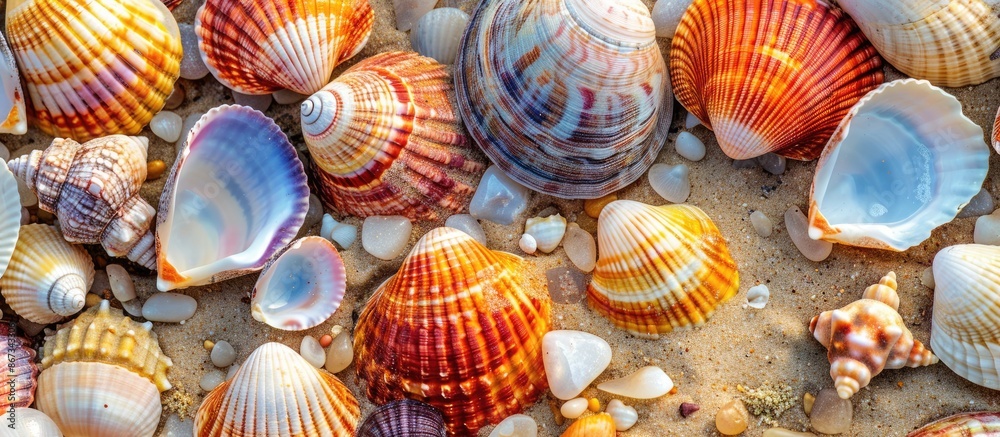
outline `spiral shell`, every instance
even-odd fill
[[[853,22],[844,13],[822,1],[808,0],[695,0],[685,13],[672,40],[670,55],[670,76],[679,102],[703,124],[714,131],[721,149],[733,159],[747,159],[773,152],[792,159],[811,160],[817,157],[850,107],[869,91],[882,84],[881,60]]]
[[[20,135],[25,133],[27,129],[27,122],[24,99],[15,58],[5,38],[0,33],[0,86],[2,86],[2,96],[0,96],[0,133],[10,133]]]
[[[395,437],[399,436],[420,437],[443,437],[447,435],[443,417],[440,411],[422,402],[409,399],[393,401],[379,407],[367,417],[358,429],[357,437]]]
[[[14,252],[20,229],[21,211],[20,197],[17,185],[17,180],[9,169],[6,162],[0,161],[0,277],[2,277]]]
[[[997,435],[1000,431],[1000,412],[992,412],[982,411],[975,412],[960,413],[937,420],[907,434],[907,437],[955,437],[959,436],[966,437],[987,437]]]
[[[336,249],[330,241],[322,237],[307,236],[290,244],[273,256],[264,267],[253,289],[251,296],[251,314],[255,319],[276,328],[287,330],[302,330],[311,328],[324,322],[338,309],[345,295],[347,279],[344,263]]]
[[[36,353],[32,346],[32,340],[21,335],[16,329],[16,325],[8,321],[0,321],[0,350],[6,353],[7,357],[6,370],[0,373],[0,386],[4,387],[5,395],[0,398],[0,409],[5,412],[10,408],[26,408],[34,402],[35,393],[39,371],[35,361]]]
[[[545,392],[547,385],[542,358],[542,337],[550,326],[550,301],[544,287],[544,278],[530,269],[519,256],[490,250],[462,232],[452,228],[436,228],[420,239],[404,261],[398,273],[377,289],[358,319],[354,340],[358,376],[366,382],[367,396],[378,404],[404,398],[421,400],[442,411],[450,435],[474,435],[482,426],[498,423],[509,415],[520,412]]]
[[[585,417],[577,420],[562,433],[560,437],[613,437],[617,436],[615,423],[611,415],[607,413],[601,413],[594,415]]]

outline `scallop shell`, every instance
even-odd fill
[[[575,421],[561,435],[561,437],[614,437],[617,435],[614,421],[611,415],[607,413],[599,413],[599,414],[588,416]]]
[[[562,241],[567,229],[567,220],[559,214],[554,214],[547,217],[537,217],[529,218],[525,224],[525,234],[530,235],[535,241],[538,250],[544,253],[550,253],[556,249]]]
[[[410,52],[388,52],[363,60],[301,104],[302,132],[314,163],[320,196],[328,208],[363,217],[382,215],[402,215],[412,219],[436,220],[443,211],[460,212],[466,208],[485,167],[470,155],[466,138],[449,100],[450,85],[446,68],[431,59]]]
[[[78,312],[83,309],[86,295],[94,279],[95,272],[93,263],[89,255],[82,247],[67,243],[55,227],[40,224],[22,226],[19,238],[6,272],[0,279],[0,288],[5,300],[17,314],[35,323],[46,324],[59,321]]]
[[[440,410],[444,416],[450,435],[473,435],[485,425],[498,423],[509,415],[518,413],[545,393],[547,385],[542,358],[542,337],[550,326],[550,303],[541,274],[529,268],[524,260],[512,254],[490,250],[463,232],[450,228],[436,228],[420,239],[403,262],[398,273],[377,289],[358,319],[354,340],[358,376],[366,382],[366,395],[377,404],[404,398],[421,400]]]
[[[238,105],[223,105],[207,112],[190,131],[186,145],[173,165],[159,202],[161,211],[157,217],[158,287],[161,291],[217,282],[261,269],[269,258],[292,240],[303,222],[308,208],[309,191],[304,170],[295,150],[275,122],[258,111]]]
[[[173,16],[159,0],[11,0],[7,2],[6,28],[8,37],[22,74],[30,100],[29,112],[32,122],[48,135],[82,141],[112,134],[137,134],[163,106],[179,74],[182,49],[179,31]]]
[[[14,251],[20,229],[21,211],[20,197],[17,186],[17,181],[5,162],[0,159],[0,278],[4,275]]]
[[[45,414],[35,409],[23,407],[14,409],[13,414],[15,422],[12,427],[0,427],[0,437],[59,437],[63,435],[54,421]]]
[[[268,94],[285,88],[306,95],[316,92],[328,82],[332,72],[337,65],[358,53],[366,44],[374,22],[374,16],[368,0],[208,0],[198,11],[195,20],[195,27],[203,60],[211,73],[224,85],[240,93],[252,95]]]
[[[838,4],[851,16],[885,60],[910,77],[929,80],[939,86],[956,87],[979,84],[1000,75],[1000,59],[997,54],[1000,47],[1000,19],[992,8],[997,3],[980,0],[839,0]]]
[[[20,135],[26,133],[27,125],[24,97],[21,87],[18,71],[14,56],[4,36],[0,33],[0,84],[3,88],[3,94],[0,100],[0,133],[8,133]]]
[[[656,40],[654,26],[647,7],[640,0],[543,0],[539,1],[499,0],[480,2],[464,35],[455,69],[458,104],[469,133],[496,165],[514,180],[534,190],[564,198],[597,198],[618,190],[639,178],[654,160],[665,141],[672,114],[673,101],[665,64]]]
[[[0,374],[0,386],[4,387],[5,396],[0,397],[0,409],[6,413],[9,408],[26,408],[34,402],[35,393],[39,371],[35,361],[36,353],[29,338],[22,336],[16,329],[16,325],[8,321],[0,321],[0,349],[6,353],[5,371]],[[19,422],[23,418],[17,417]]]
[[[151,228],[156,210],[139,195],[140,186],[146,179],[148,138],[113,135],[81,143],[68,139],[55,139],[45,151],[36,150],[10,162],[10,168],[39,197],[39,208],[58,215],[62,233],[68,242],[84,244],[101,244],[111,256],[126,257],[150,269],[155,267],[155,244]]]
[[[738,292],[739,278],[736,264],[731,257],[725,240],[710,218],[699,208],[687,205],[652,206],[630,200],[618,200],[608,204],[601,212],[598,221],[598,251],[600,255],[587,291],[588,303],[592,309],[611,320],[615,325],[641,337],[656,338],[677,328],[703,324],[711,315],[717,306],[733,297]]]
[[[979,191],[986,176],[990,151],[983,139],[983,130],[962,114],[960,103],[953,97],[926,81],[907,79],[887,83],[867,95],[854,106],[838,127],[819,160],[811,191],[809,214],[809,234],[811,238],[852,245],[901,251],[916,245],[929,238],[934,228],[950,221]]]
[[[443,417],[440,411],[425,403],[409,399],[403,399],[387,403],[379,407],[367,417],[358,429],[357,437],[397,437],[401,436],[416,437],[443,437],[447,435]]]
[[[982,411],[975,412],[960,413],[937,420],[907,434],[907,437],[987,437],[1000,434],[1000,412],[992,412]]]
[[[411,44],[415,51],[424,56],[430,57],[443,64],[453,64],[459,51],[461,39],[470,19],[469,15],[460,9],[449,7],[433,9],[418,20],[410,36]]]
[[[670,76],[679,102],[715,134],[721,149],[733,159],[747,159],[773,152],[792,159],[809,160],[816,158],[852,104],[883,82],[880,58],[849,17],[821,0],[695,0],[686,11],[672,40],[670,55]]]
[[[254,350],[233,377],[218,386],[207,395],[198,409],[194,422],[195,434],[202,437],[250,437],[335,436],[352,437],[360,416],[360,409],[354,396],[338,378],[326,371],[317,369],[293,350],[279,343],[267,343]]]
[[[293,331],[308,329],[324,322],[339,308],[346,291],[346,268],[338,252],[331,242],[321,237],[309,236],[295,241],[273,256],[264,267],[254,287],[251,299],[251,313],[255,319],[276,328]]]

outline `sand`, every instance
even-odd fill
[[[639,422],[623,435],[636,437],[715,435],[714,413],[729,400],[740,397],[737,386],[756,387],[768,381],[790,385],[796,404],[777,418],[778,425],[795,430],[807,430],[809,422],[801,407],[801,396],[832,386],[825,349],[808,333],[808,320],[822,311],[838,308],[860,297],[862,290],[891,270],[897,273],[901,302],[899,311],[917,339],[928,342],[933,291],[920,284],[920,275],[941,247],[971,242],[975,218],[958,219],[936,230],[930,239],[904,253],[836,246],[828,260],[817,263],[806,260],[788,238],[782,216],[791,205],[806,209],[815,162],[789,162],[785,174],[774,176],[760,168],[736,169],[719,148],[711,132],[701,126],[690,130],[708,146],[706,159],[692,164],[673,151],[673,140],[683,127],[685,111],[676,103],[672,133],[656,161],[669,164],[686,163],[691,169],[692,190],[688,203],[702,208],[713,219],[727,240],[740,271],[739,295],[719,307],[707,324],[691,329],[675,331],[656,340],[638,339],[620,330],[582,304],[553,305],[553,329],[580,329],[603,337],[612,345],[614,360],[597,382],[624,376],[645,365],[661,366],[676,384],[677,393],[650,401],[623,400],[639,412]],[[204,340],[227,340],[235,346],[241,363],[260,343],[278,341],[298,350],[303,335],[321,336],[337,324],[350,327],[373,289],[397,269],[403,257],[387,262],[370,257],[358,243],[341,252],[349,270],[348,295],[340,309],[324,324],[304,332],[280,332],[252,319],[245,297],[257,278],[254,274],[217,284],[180,291],[197,299],[200,309],[186,324],[155,324],[162,348],[175,362],[169,377],[177,388],[164,396],[174,400],[189,397],[191,402],[180,414],[192,416],[204,395],[197,384],[203,374],[214,368],[202,344]],[[852,398],[855,416],[849,435],[866,436],[900,436],[936,418],[963,411],[1000,409],[1000,395],[960,378],[941,363],[930,367],[885,371]],[[365,49],[338,71],[364,58],[386,51],[409,48],[408,35],[395,30],[390,0],[372,0],[376,18],[374,34]],[[947,90],[961,100],[966,115],[988,132],[1000,100],[995,80],[979,86]],[[188,99],[176,112],[182,117],[233,101],[229,91],[210,76],[198,81],[180,80],[188,90]],[[535,193],[524,219],[550,206],[588,231],[596,231],[596,221],[583,213],[582,201],[565,201]],[[515,252],[523,221],[507,227],[484,223],[490,248]],[[298,105],[273,106],[266,112],[280,124],[296,146],[304,149],[298,121]],[[542,399],[525,411],[537,420],[541,436],[557,436],[568,424],[557,426],[549,409],[549,399]],[[619,192],[619,197],[657,204],[665,203],[643,178]],[[33,129],[26,136],[0,136],[11,152],[26,146],[45,147],[52,140]],[[744,306],[747,288],[764,283],[771,289],[771,301],[761,311]],[[144,130],[150,141],[149,160],[174,161],[175,148]],[[531,259],[539,270],[571,265],[561,248],[552,253]],[[774,222],[773,235],[759,237],[750,224],[749,214],[759,209]],[[141,298],[155,293],[155,276],[134,267],[136,287]],[[361,401],[364,415],[373,408],[361,392],[353,366],[339,374]],[[157,206],[165,177],[143,185],[142,197]],[[191,23],[200,0],[188,0],[174,12],[179,22]],[[991,157],[994,167],[984,185],[992,193],[998,193],[997,157]],[[684,420],[677,408],[683,402],[699,403],[701,410]],[[755,418],[744,435],[757,436],[769,427]],[[599,398],[604,406],[612,397],[591,387],[582,395]],[[410,240],[411,246],[431,225],[418,223]],[[889,67],[887,80],[903,77]],[[462,7],[470,12],[474,2],[462,2]],[[302,234],[318,234],[318,226]],[[360,225],[359,219],[351,218],[347,222]]]

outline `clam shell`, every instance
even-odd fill
[[[792,159],[809,160],[816,158],[851,105],[883,81],[880,58],[849,17],[821,0],[695,0],[686,11],[674,35],[670,52],[670,76],[679,102],[715,134],[721,149],[733,159],[747,159],[773,152]]]
[[[17,314],[35,323],[44,324],[56,322],[83,309],[86,295],[94,279],[95,271],[90,255],[81,247],[67,243],[55,227],[40,224],[22,226],[16,246],[7,269],[0,279],[0,288],[5,300]]]
[[[565,198],[597,198],[617,190],[639,178],[652,163],[666,139],[672,114],[672,97],[665,64],[655,37],[655,29],[647,7],[640,0],[546,0],[538,1],[500,0],[480,2],[464,35],[455,69],[458,105],[468,131],[492,161],[512,179],[536,191]]]
[[[6,28],[9,41],[17,59],[30,101],[29,112],[32,122],[48,135],[82,141],[111,134],[137,134],[163,106],[178,76],[182,51],[179,31],[173,16],[159,0],[12,0],[7,2]]]
[[[430,57],[443,64],[453,64],[460,48],[461,39],[470,19],[469,15],[457,8],[446,7],[432,10],[418,20],[410,36],[411,44],[415,51],[424,56]]]
[[[529,218],[525,224],[525,234],[533,237],[538,250],[544,253],[550,253],[556,249],[562,241],[567,229],[567,220],[559,214],[554,214],[547,217],[537,217]]]
[[[0,386],[4,387],[5,395],[0,398],[0,409],[5,412],[10,408],[25,408],[33,403],[36,389],[39,370],[35,362],[36,353],[32,347],[32,341],[15,330],[16,326],[7,321],[0,321],[0,349],[6,353],[6,370],[0,373]],[[18,422],[23,418],[18,416]]]
[[[441,412],[425,403],[409,399],[403,399],[387,403],[379,407],[367,417],[358,429],[357,437],[396,437],[400,436],[419,437],[445,437],[447,433]]]
[[[2,85],[2,97],[0,97],[0,133],[7,133],[20,135],[26,133],[27,127],[27,118],[25,108],[24,95],[22,91],[17,67],[14,56],[5,38],[0,33],[0,85]]]
[[[251,300],[251,313],[255,319],[276,328],[295,331],[307,329],[323,323],[339,308],[346,292],[346,271],[343,260],[331,242],[321,237],[310,236],[295,241],[273,256],[264,267],[254,287]]]
[[[907,437],[954,437],[958,436],[979,437],[987,437],[1000,434],[1000,412],[992,412],[983,411],[975,412],[960,413],[937,420],[907,434]]]
[[[412,219],[436,220],[442,211],[459,212],[465,210],[475,190],[476,182],[485,167],[469,153],[468,143],[449,100],[451,88],[446,68],[433,60],[410,52],[388,52],[367,59],[357,64],[301,104],[302,130],[314,164],[320,196],[328,208],[361,217],[402,215]]]
[[[611,415],[607,413],[599,413],[599,414],[588,416],[573,422],[561,435],[561,437],[614,437],[617,435],[614,421]]]
[[[4,275],[14,251],[20,229],[21,211],[20,197],[17,186],[17,181],[5,162],[0,159],[0,278]]]
[[[269,258],[292,240],[303,222],[308,208],[309,191],[304,170],[295,150],[280,129],[272,120],[256,110],[236,105],[223,105],[207,112],[189,132],[187,144],[174,163],[159,202],[160,211],[157,217],[158,287],[161,291],[217,282],[261,269]]]
[[[498,423],[509,415],[518,413],[545,393],[547,385],[542,358],[542,337],[550,326],[550,301],[539,273],[529,268],[524,260],[514,255],[490,250],[463,232],[449,228],[436,228],[420,239],[403,262],[398,273],[377,289],[358,319],[354,340],[358,376],[366,382],[366,395],[378,404],[404,398],[416,399],[427,403],[443,412],[450,435],[473,435],[483,426]]]
[[[326,436],[352,437],[360,416],[360,410],[356,399],[340,380],[328,372],[315,368],[293,350],[279,343],[267,343],[257,348],[240,367],[234,376],[214,389],[207,395],[198,409],[194,422],[195,434],[202,437],[231,436],[259,437]]]
[[[926,81],[906,79],[886,83],[857,102],[840,124],[820,158],[812,185],[809,212],[809,234],[811,238],[852,245],[902,251],[929,238],[934,228],[950,221],[979,191],[987,172],[990,149],[984,142],[982,129],[962,114],[961,105],[955,98]]]
[[[375,18],[367,0],[209,0],[199,10],[194,21],[203,60],[211,73],[224,85],[238,92],[251,95],[266,94],[283,89],[306,95],[316,92],[328,82],[334,68],[360,51],[367,42]]]
[[[0,437],[60,437],[63,435],[54,421],[45,414],[35,409],[23,407],[14,409],[13,415],[15,422],[12,427],[0,427]]]

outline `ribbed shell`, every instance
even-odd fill
[[[180,5],[183,1],[184,0],[161,0],[164,5],[171,11]]]
[[[427,404],[410,399],[402,399],[380,406],[368,416],[360,426],[357,433],[357,437],[445,437],[447,432],[441,412]]]
[[[354,340],[357,373],[366,383],[366,395],[378,404],[404,398],[416,399],[427,403],[443,412],[450,435],[474,435],[483,426],[498,423],[511,414],[519,413],[545,392],[547,385],[542,358],[542,337],[550,327],[550,301],[545,290],[544,280],[518,256],[490,250],[463,232],[450,228],[436,228],[420,239],[404,261],[399,271],[374,293],[357,322]]]
[[[46,324],[60,321],[83,309],[86,295],[93,282],[95,273],[93,262],[87,252],[81,246],[68,244],[55,227],[42,224],[21,226],[18,240],[8,268],[0,280],[0,289],[6,302],[19,315],[35,323]]]
[[[317,91],[327,83],[335,67],[360,51],[368,40],[374,21],[374,15],[367,0],[208,0],[198,11],[195,21],[195,27],[203,60],[213,75],[224,85],[243,94],[266,94],[285,89],[308,95]]]
[[[960,413],[937,420],[907,434],[907,437],[988,437],[1000,434],[1000,412],[974,412]]]
[[[290,244],[273,256],[264,267],[254,287],[251,297],[251,313],[255,319],[276,328],[297,331],[311,328],[324,322],[338,309],[344,298],[347,282],[345,265],[338,252],[329,240],[315,236],[307,236]]]
[[[159,0],[10,0],[7,4],[7,35],[18,61],[30,100],[29,112],[32,122],[48,135],[81,141],[112,134],[137,134],[163,106],[178,76],[182,51],[179,31],[172,15]]]
[[[64,237],[70,242],[84,244],[101,244],[111,256],[128,258],[150,269],[155,268],[155,244],[151,228],[156,210],[139,195],[140,186],[146,180],[148,140],[144,137],[130,137],[122,135],[112,135],[81,144],[71,139],[56,139],[43,151],[36,150],[10,162],[10,168],[38,196],[40,208],[58,216]]]
[[[1,321],[0,326],[0,350],[6,354],[5,370],[0,373],[0,386],[4,387],[4,396],[0,397],[0,409],[5,412],[12,406],[16,408],[25,408],[32,404],[34,400],[39,370],[35,362],[36,353],[32,346],[32,341],[22,335],[7,321]],[[9,389],[15,389],[12,394]]]
[[[606,413],[599,413],[599,414],[588,416],[577,420],[570,425],[561,435],[561,437],[613,437],[617,436],[616,427],[612,416]]]
[[[699,208],[687,205],[652,206],[628,200],[610,202],[602,211],[598,221],[598,251],[600,255],[587,292],[589,306],[619,327],[641,337],[656,338],[677,328],[703,324],[719,305],[734,296],[738,290],[739,278],[736,264],[731,257],[725,240],[710,218]]]
[[[221,384],[206,396],[198,410],[194,422],[195,435],[202,437],[260,437],[332,436],[353,437],[360,415],[360,410],[356,399],[342,382],[332,374],[314,367],[293,350],[279,343],[268,343],[259,347],[251,354],[232,378]]]
[[[412,219],[433,220],[466,210],[478,180],[485,168],[473,152],[452,106],[450,93],[452,89],[446,68],[432,59],[409,52],[388,52],[361,61],[301,104],[302,130],[314,164],[320,196],[328,208],[362,217],[378,215],[402,215]]]
[[[7,166],[6,162],[0,162],[0,277],[3,276],[15,248],[20,228],[21,210],[20,197],[17,186],[17,180]]]
[[[424,56],[430,57],[443,64],[453,64],[461,47],[460,45],[461,39],[470,19],[469,15],[460,9],[452,7],[443,7],[432,10],[419,19],[410,34],[411,45],[415,51]]]
[[[652,163],[666,139],[672,113],[672,97],[665,64],[655,37],[655,30],[647,7],[639,0],[500,0],[480,2],[466,31],[456,63],[456,85],[459,108],[469,132],[491,160],[512,179],[536,191],[565,198],[597,198],[617,190],[639,178]]]
[[[0,98],[0,133],[23,134],[27,131],[27,114],[25,108],[24,95],[22,91],[18,70],[14,56],[4,36],[0,33],[0,84],[2,88]]]
[[[14,415],[16,422],[13,427],[0,427],[0,437],[50,437],[63,436],[55,422],[45,414],[35,409],[23,407],[14,409]]]
[[[810,160],[817,157],[840,121],[855,102],[883,82],[880,58],[853,22],[844,13],[820,0],[695,0],[685,13],[672,40],[670,55],[670,76],[679,102],[715,133],[722,150],[733,159],[747,159],[773,152],[793,159]]]

